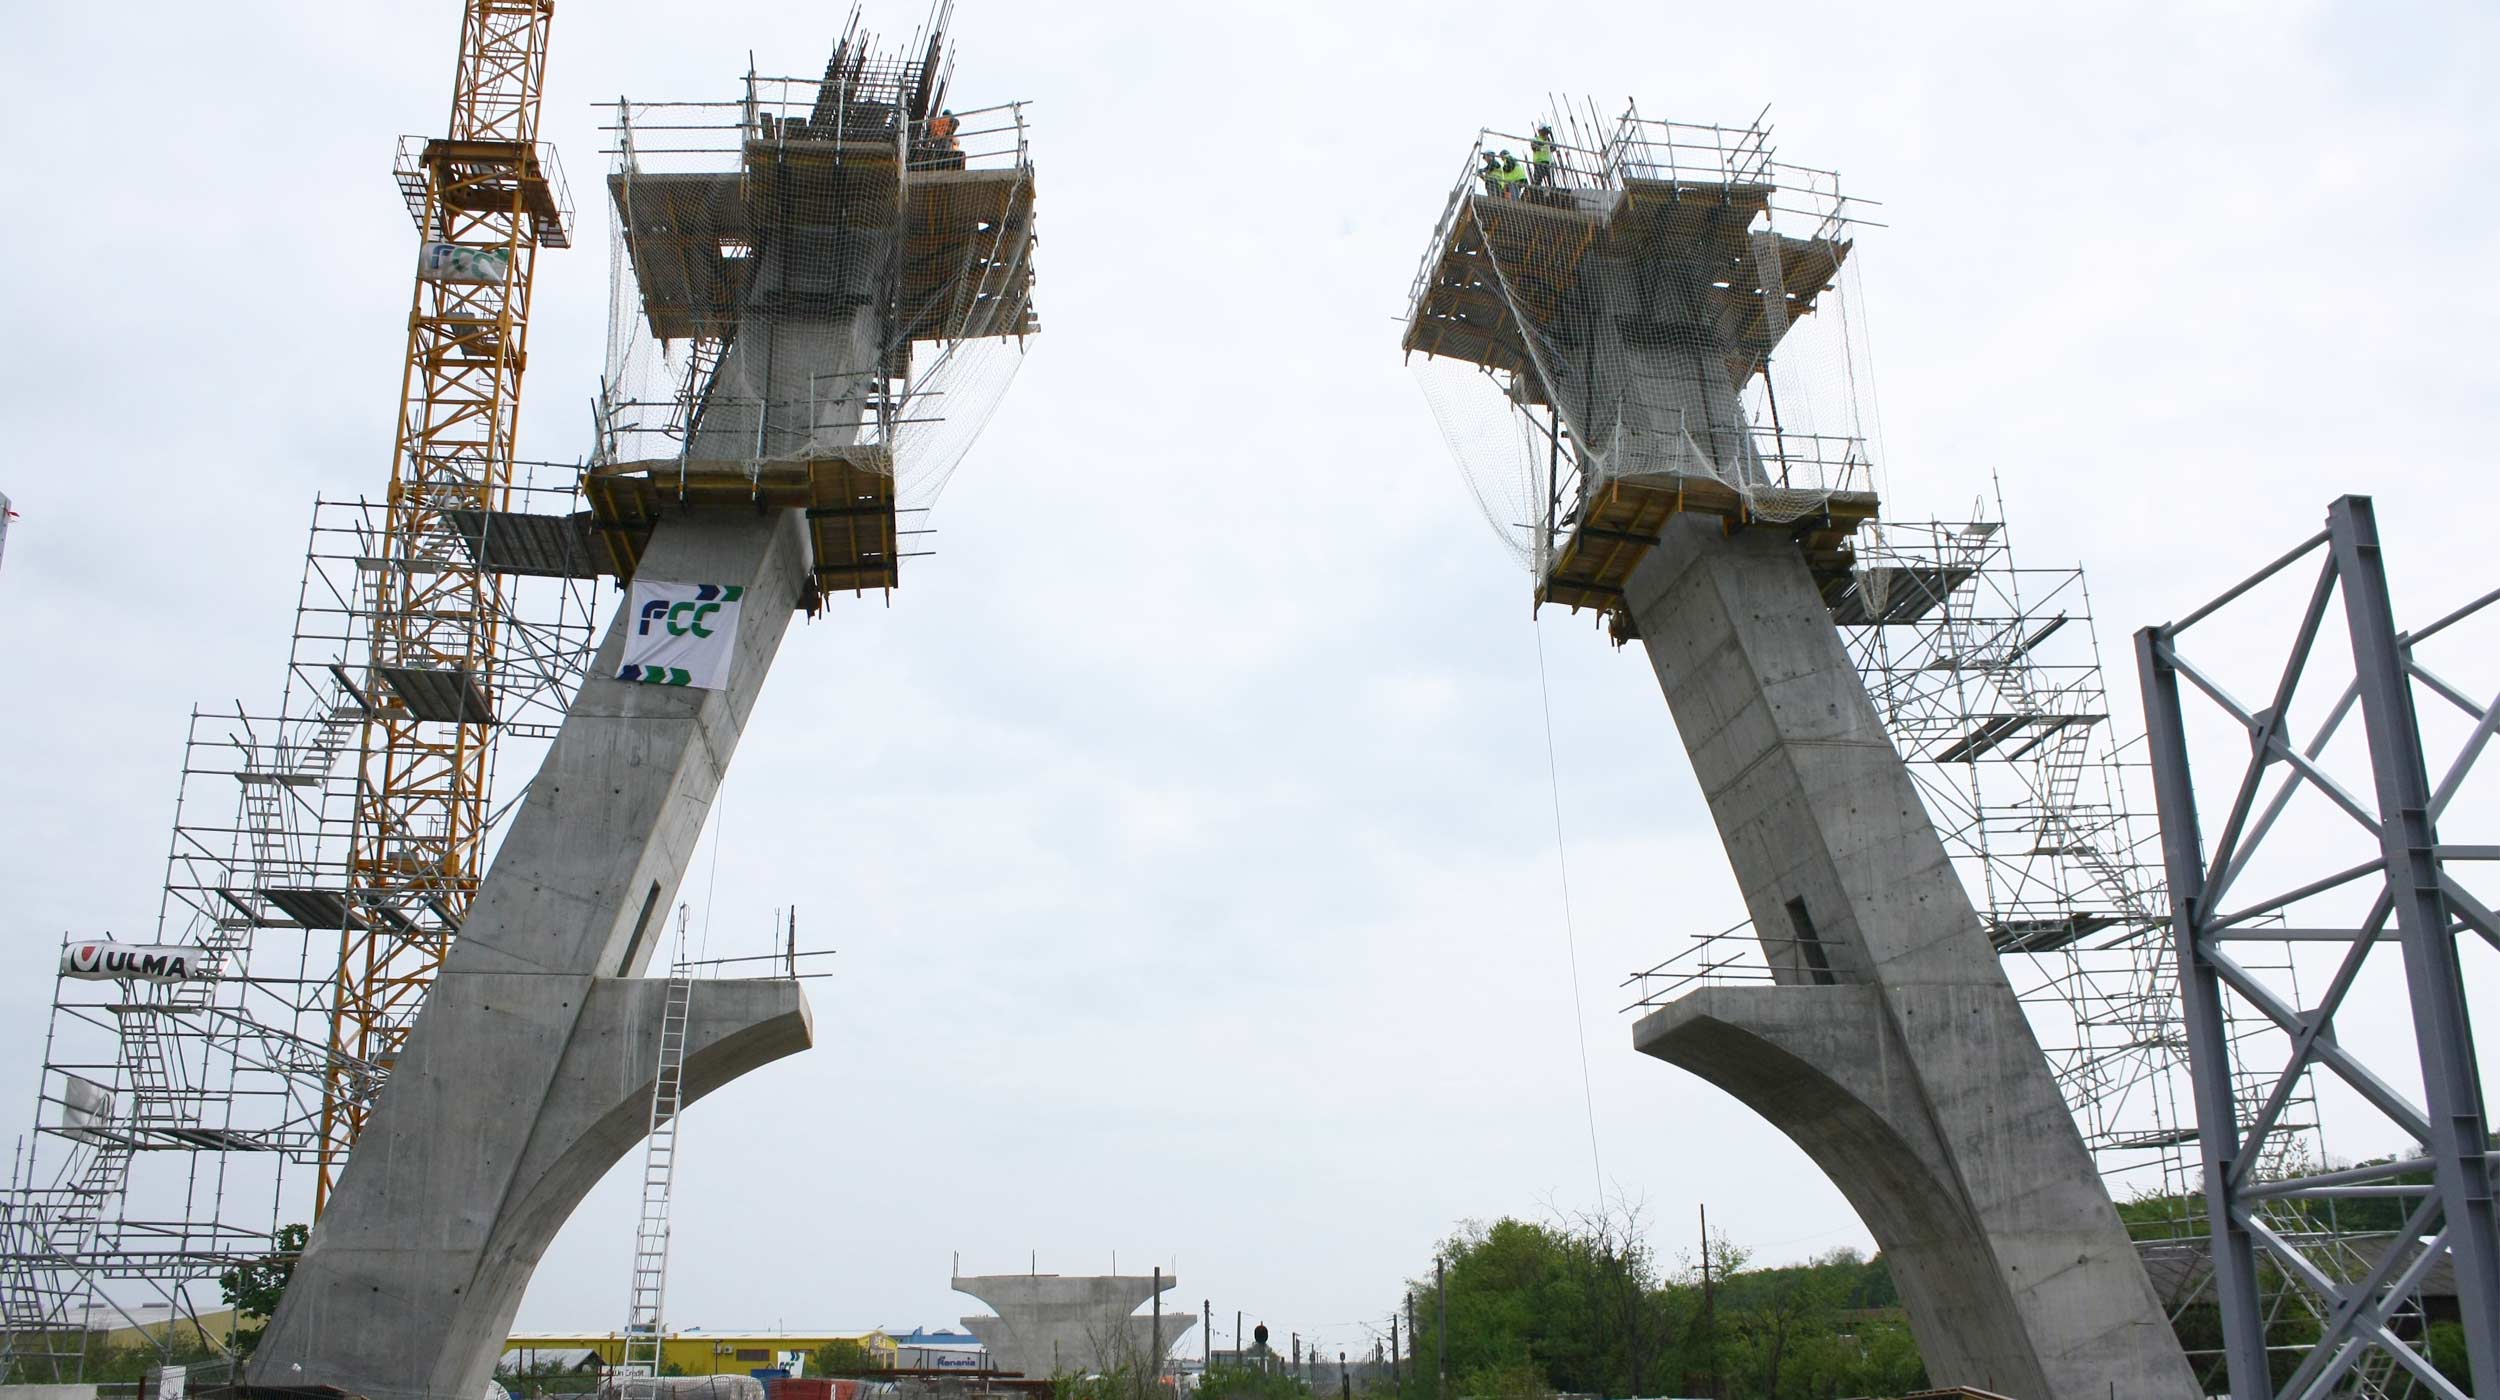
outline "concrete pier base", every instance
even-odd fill
[[[1028,1274],[952,1278],[950,1286],[991,1306],[998,1315],[964,1317],[961,1324],[981,1341],[994,1367],[1036,1379],[1154,1369],[1179,1338],[1199,1322],[1195,1314],[1164,1312],[1158,1346],[1155,1317],[1136,1313],[1156,1295],[1156,1281],[1152,1275],[1071,1276]],[[1165,1275],[1160,1282],[1164,1292],[1177,1287],[1177,1275]]]
[[[730,677],[722,690],[675,689],[615,681],[630,618],[620,609],[465,921],[248,1372],[253,1385],[330,1386],[375,1400],[474,1400],[484,1390],[537,1261],[584,1195],[647,1131],[666,983],[643,979],[720,781],[788,624],[810,564],[797,511],[671,517],[658,525],[640,567],[647,579],[742,585],[746,595]],[[809,1046],[812,1023],[797,983],[780,981],[697,982],[690,1006],[683,1095],[688,1103],[739,1074]]]
[[[1849,1198],[1889,1259],[1933,1383],[1974,1385],[2027,1400],[2105,1400],[2108,1395],[2190,1400],[2200,1393],[1978,919],[1791,540],[1769,530],[1727,535],[1718,520],[1679,515],[1632,575],[1625,595],[1725,844],[1776,982],[1766,986],[1706,986],[1639,1021],[1635,1047],[1704,1077],[1752,1107],[1798,1143]]]

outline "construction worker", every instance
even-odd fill
[[[949,108],[927,122],[927,144],[932,154],[931,165],[944,169],[963,169],[964,160],[957,137],[960,126],[959,120]]]
[[[1552,184],[1555,167],[1555,151],[1552,128],[1545,123],[1536,127],[1531,144],[1530,167],[1531,186],[1542,190]]]
[[[1495,152],[1489,150],[1481,152],[1481,165],[1479,173],[1486,194],[1497,196],[1503,192],[1499,158]]]
[[[1499,153],[1499,167],[1495,175],[1501,186],[1500,193],[1506,198],[1519,198],[1529,177],[1527,170],[1512,153],[1505,149]]]

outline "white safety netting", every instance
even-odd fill
[[[618,1373],[602,1377],[598,1392],[602,1400],[765,1400],[767,1389],[762,1381],[751,1375],[656,1376]]]
[[[925,51],[884,55],[856,31],[845,38],[821,80],[748,78],[740,102],[618,104],[609,192],[613,234],[608,349],[600,403],[601,459],[610,464],[761,464],[839,458],[894,473],[898,506],[928,506],[974,442],[1014,375],[1038,323],[1033,307],[1034,185],[1020,105],[954,113],[941,106],[948,73]]]
[[[1788,523],[1820,510],[1833,493],[1874,488],[1861,402],[1860,337],[1843,274],[1853,254],[1847,210],[1830,175],[1772,162],[1761,132],[1689,127],[1625,117],[1602,138],[1559,139],[1551,173],[1533,182],[1483,181],[1477,161],[1497,141],[1525,151],[1529,140],[1487,134],[1451,200],[1416,283],[1406,342],[1410,364],[1475,497],[1509,550],[1541,575],[1590,494],[1619,479],[1698,490],[1745,518]]]

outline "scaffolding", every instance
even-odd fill
[[[818,595],[895,588],[906,535],[900,519],[928,510],[1002,397],[1040,323],[1033,303],[1036,184],[1022,102],[956,111],[946,105],[955,67],[941,4],[928,27],[889,50],[853,16],[819,78],[747,75],[735,101],[619,102],[609,125],[614,241],[607,359],[597,411],[599,438],[587,484],[598,537],[628,575],[660,514],[680,506],[759,503],[807,510]]]
[[[325,1147],[324,1122],[345,1105],[361,1113],[388,1079],[389,1061],[343,1050],[337,1035],[342,946],[351,934],[396,929],[354,893],[369,715],[390,692],[372,645],[408,561],[390,551],[391,509],[385,502],[322,500],[314,505],[284,683],[274,710],[193,710],[186,736],[154,941],[201,950],[189,979],[166,984],[57,978],[31,1138],[20,1142],[0,1209],[0,1371],[13,1363],[21,1379],[73,1379],[83,1366],[88,1319],[132,1315],[152,1303],[191,1325],[218,1309],[218,1274],[280,1253],[284,1224],[310,1219]],[[527,748],[551,738],[589,657],[596,600],[577,553],[543,553],[481,514],[452,539],[467,561],[492,575],[502,606],[494,625],[496,738]],[[571,466],[524,464],[508,498],[516,508],[563,512],[579,505]],[[503,814],[488,810],[483,838]]]
[[[1875,481],[1850,369],[1848,300],[1840,285],[1866,201],[1843,195],[1835,173],[1779,161],[1769,125],[1723,126],[1652,120],[1631,106],[1609,121],[1585,103],[1556,102],[1538,131],[1523,137],[1485,130],[1469,150],[1410,290],[1402,347],[1488,520],[1534,577],[1538,602],[1598,610],[1621,640],[1633,635],[1621,588],[1669,517],[1691,512],[1794,533],[1821,585],[1835,588],[1849,573],[1852,534],[1876,513]],[[1551,153],[1524,178],[1505,179],[1500,168],[1513,147]]]

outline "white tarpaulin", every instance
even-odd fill
[[[734,655],[742,592],[741,586],[635,580],[631,587],[629,616],[632,622],[617,680],[647,684],[715,689],[725,687]]]
[[[137,945],[103,942],[73,944],[63,951],[61,970],[64,976],[84,980],[117,980],[140,979],[160,983],[211,979],[206,949],[194,946]]]
[[[64,1073],[61,1126],[64,1135],[74,1140],[89,1143],[100,1143],[108,1140],[99,1129],[109,1128],[113,1113],[113,1097],[104,1086],[78,1076]]]

